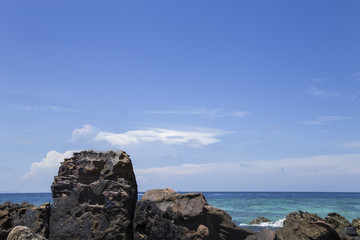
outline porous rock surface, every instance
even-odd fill
[[[149,190],[143,195],[142,199],[137,202],[133,226],[135,240],[156,240],[160,239],[165,240],[209,239],[214,240],[239,240],[244,239],[253,233],[237,227],[232,221],[230,216],[223,210],[210,206],[207,202],[203,194],[199,193],[192,193],[180,194],[171,189],[161,189]]]
[[[55,178],[51,188],[52,190],[53,203],[51,208],[50,225],[50,239],[55,240],[70,239],[74,240],[97,239],[132,239],[132,223],[137,197],[137,185],[130,158],[124,151],[112,152],[83,151],[78,153],[74,153],[72,157],[64,160],[61,164],[58,174]]]
[[[50,204],[48,203],[44,204],[39,207],[33,205],[26,202],[19,204],[8,202],[6,202],[0,205],[0,240],[4,240],[7,239],[8,235],[13,228],[20,225],[28,227],[30,230],[43,237],[48,238],[49,232],[49,224]]]
[[[7,240],[46,240],[46,238],[44,238],[36,234],[27,227],[25,226],[15,226],[9,234],[7,238]]]

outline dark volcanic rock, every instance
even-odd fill
[[[131,161],[126,153],[122,151],[116,152],[111,151],[107,152],[83,151],[78,153],[74,153],[72,158],[66,159],[62,163],[52,185],[53,204],[51,208],[50,227],[50,239],[54,240],[67,239],[79,240],[90,239],[132,239],[132,221],[137,198],[137,186],[133,170]]]
[[[324,221],[324,219],[323,219],[316,214],[314,213],[305,212],[301,211],[297,211],[299,212],[292,212],[287,215],[287,220],[288,218],[297,219],[303,219],[307,221]]]
[[[300,211],[299,213],[290,213],[287,217],[282,228],[276,230],[277,239],[282,240],[340,240],[351,239],[340,233],[335,230],[333,226],[326,223],[318,215]]]
[[[160,239],[165,240],[208,239],[214,240],[231,239],[237,240],[246,239],[246,237],[253,234],[236,226],[231,220],[231,217],[223,210],[210,206],[207,202],[202,193],[195,193],[179,194],[171,189],[148,190],[137,203],[133,227],[135,240],[156,240]]]
[[[334,213],[329,213],[327,217],[325,217],[325,222],[332,225],[337,231],[341,231],[343,228],[351,226],[351,223],[344,217],[337,213],[336,213],[332,212]]]
[[[0,240],[6,239],[11,230],[16,226],[25,226],[30,228],[30,230],[43,237],[48,237],[49,231],[49,222],[50,204],[48,203],[44,204],[39,207],[37,207],[26,202],[19,204],[8,202],[6,202],[0,205]]]
[[[36,234],[27,227],[25,226],[16,226],[16,227],[12,229],[7,238],[7,240],[46,240],[46,239]]]
[[[263,222],[271,222],[271,220],[270,220],[265,217],[261,217],[263,216],[259,217],[251,221],[250,224],[259,224]]]
[[[354,219],[352,220],[352,224],[356,229],[357,233],[360,234],[360,218],[356,218],[358,219]]]

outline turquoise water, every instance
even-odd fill
[[[227,211],[232,217],[234,222],[239,225],[247,224],[256,217],[263,216],[275,222],[279,220],[284,219],[289,212],[301,210],[316,213],[323,218],[330,212],[336,212],[344,216],[349,220],[360,218],[360,193],[325,193],[279,192],[203,192],[209,204]],[[18,203],[26,201],[38,206],[46,202],[52,202],[51,193],[26,193],[8,194],[2,193],[0,196],[0,203],[7,201]],[[139,193],[139,199],[143,194]]]

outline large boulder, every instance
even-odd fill
[[[50,204],[48,203],[44,204],[39,207],[37,207],[26,202],[19,204],[8,202],[6,202],[0,205],[0,240],[6,239],[8,235],[13,228],[17,226],[27,226],[30,230],[43,237],[48,238],[49,234],[49,224]]]
[[[137,185],[131,161],[128,154],[124,151],[112,152],[83,151],[78,153],[74,153],[72,157],[64,160],[61,164],[58,174],[55,178],[51,188],[52,190],[53,203],[51,208],[50,227],[50,239],[54,240],[69,239],[75,240],[92,239],[132,239],[132,223],[137,197]]]
[[[199,193],[192,193],[180,194],[171,189],[163,189],[149,190],[143,195],[142,199],[138,201],[136,208],[133,226],[135,240],[156,240],[160,239],[165,240],[207,239],[216,240],[234,239],[239,240],[244,239],[252,233],[236,226],[232,221],[230,216],[223,210],[210,206],[207,202],[203,194]]]
[[[16,227],[12,229],[7,238],[7,240],[46,240],[46,239],[36,234],[27,227],[25,226],[16,226]]]

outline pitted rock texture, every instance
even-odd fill
[[[177,193],[171,189],[163,189],[149,190],[143,195],[142,199],[138,201],[136,208],[134,221],[133,225],[134,229],[134,240],[181,240],[202,239],[221,240],[230,239],[239,240],[244,239],[252,233],[238,227],[231,221],[231,217],[223,210],[210,206],[207,202],[203,194],[199,193],[193,193],[181,194]]]
[[[49,234],[49,224],[50,204],[48,203],[44,204],[39,207],[37,207],[26,202],[19,204],[8,202],[6,202],[0,205],[0,240],[5,240],[10,232],[14,227],[22,225],[28,227],[30,230],[43,237],[48,238]]]
[[[50,239],[54,240],[67,239],[78,240],[93,239],[132,239],[132,223],[137,197],[137,185],[131,161],[128,154],[124,151],[112,152],[83,151],[78,153],[74,153],[72,157],[64,160],[61,164],[58,175],[54,179],[51,189],[52,189],[53,203],[51,209],[50,226]]]

